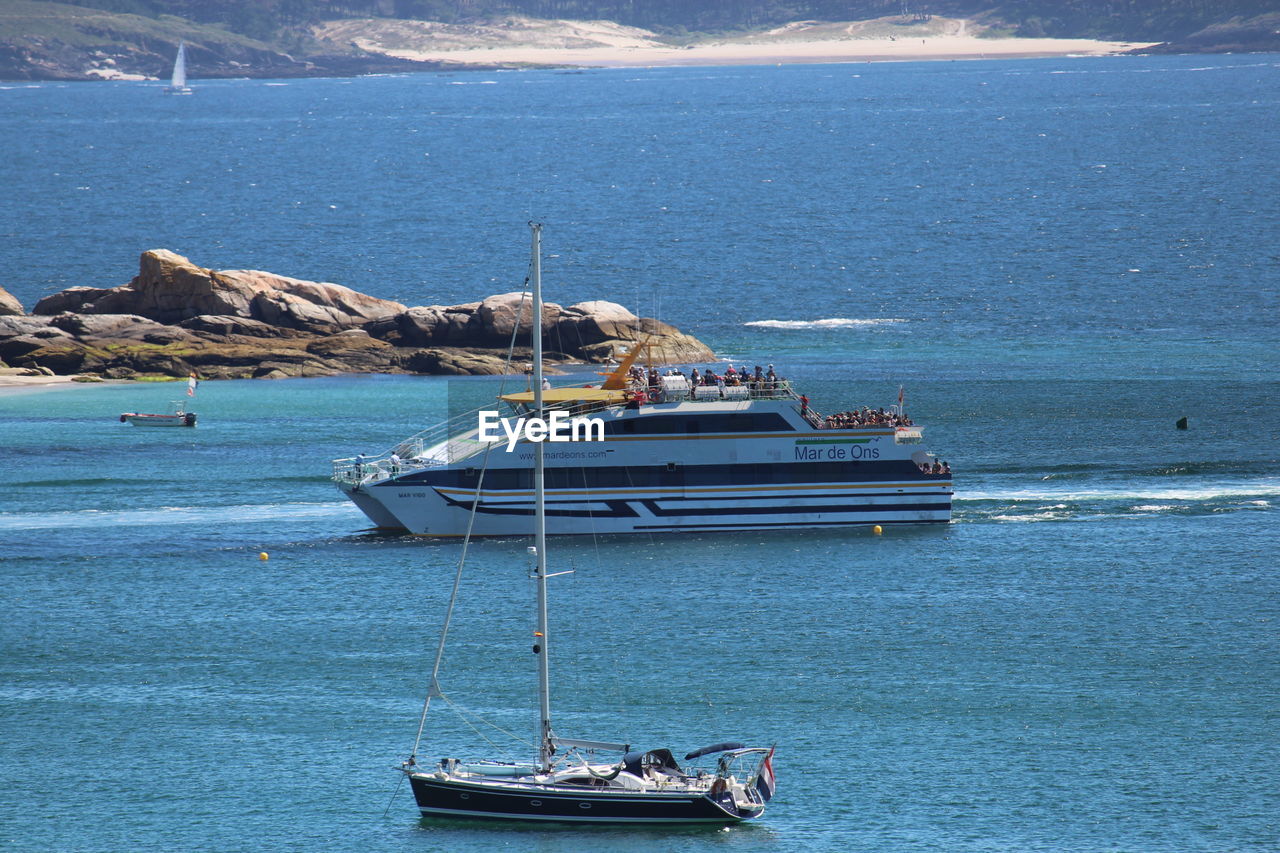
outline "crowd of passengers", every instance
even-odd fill
[[[722,387],[746,386],[755,394],[764,394],[789,387],[787,381],[776,374],[772,363],[763,370],[758,364],[752,372],[745,365],[739,370],[730,364],[721,375],[708,368],[702,372],[695,366],[687,377],[679,368],[669,368],[663,373],[652,367],[647,370],[635,364],[629,369],[632,390],[641,393],[650,401],[661,401],[666,397],[661,377],[683,377],[691,387],[698,386]],[[811,425],[818,429],[843,429],[873,426],[907,427],[915,425],[910,418],[888,410],[865,407],[823,417],[809,408],[807,398],[803,396],[801,413]]]
[[[950,475],[952,473],[949,464],[945,461],[938,461],[936,460],[931,463],[923,463],[918,466],[923,473],[928,474]]]
[[[696,386],[713,387],[747,387],[753,392],[766,393],[787,387],[786,380],[776,375],[773,364],[768,365],[767,370],[757,365],[752,372],[744,365],[739,369],[730,364],[721,375],[709,368],[701,372],[695,366],[688,376],[677,368],[669,368],[663,373],[652,367],[647,370],[639,366],[632,366],[630,373],[633,387],[637,390],[647,389],[649,399],[661,399],[663,395],[662,376],[685,378],[691,388]]]
[[[888,411],[883,408],[875,409],[864,407],[860,410],[856,409],[826,416],[820,424],[818,428],[835,429],[844,429],[871,426],[909,427],[914,425],[911,419],[902,415]]]

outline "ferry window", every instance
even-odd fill
[[[777,413],[719,413],[699,415],[696,419],[683,416],[645,416],[637,418],[617,419],[606,422],[605,434],[670,435],[712,433],[728,433],[794,431],[793,427]]]

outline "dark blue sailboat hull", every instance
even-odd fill
[[[565,790],[569,786],[539,788],[514,784],[509,787],[439,778],[415,773],[409,777],[415,798],[422,814],[429,817],[472,818],[491,820],[528,820],[585,823],[732,823],[759,816],[764,808],[747,811],[737,809],[728,798],[717,801],[706,795],[653,792],[643,793],[585,787],[580,790]]]

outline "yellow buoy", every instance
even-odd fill
[[[883,531],[881,525],[875,525],[873,528],[873,533],[876,535],[881,535]]]
[[[267,552],[260,552],[258,556],[261,561],[266,561],[270,558]]]

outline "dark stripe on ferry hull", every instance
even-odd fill
[[[551,517],[565,517],[607,519],[640,518],[639,514],[630,505],[630,500],[636,500],[657,517],[687,517],[737,515],[790,515],[814,513],[871,513],[875,512],[950,511],[950,502],[808,504],[792,506],[778,505],[776,496],[742,496],[706,497],[673,495],[655,498],[613,499],[594,499],[588,496],[560,501],[566,503],[596,502],[604,504],[609,509],[587,510],[554,509],[554,501],[547,501],[546,516]],[[776,501],[770,505],[748,506],[693,507],[670,509],[658,506],[658,502],[693,501],[701,502],[720,501]],[[482,502],[475,509],[476,513],[486,515],[533,516],[533,506],[497,505]],[[437,492],[448,505],[471,511],[472,500],[458,500]],[[945,492],[913,493],[911,497],[951,497]],[[819,498],[848,499],[849,495],[806,495],[805,498]]]
[[[848,520],[808,522],[798,525],[793,522],[762,522],[753,520],[744,523],[702,524],[697,523],[683,524],[638,524],[633,527],[634,532],[685,531],[723,531],[773,529],[790,530],[807,529],[823,527],[847,527],[863,524],[873,524],[871,520]],[[950,524],[949,519],[924,519],[874,520],[875,525],[893,525]]]
[[[455,782],[414,775],[410,779],[416,801],[423,815],[486,819],[605,823],[732,823],[759,815],[763,809],[741,815],[729,810],[704,796],[606,792],[585,787],[581,791],[537,790],[499,790],[492,787]]]
[[[735,515],[762,515],[812,513],[858,513],[881,512],[935,511],[944,508],[942,504],[934,502],[916,503],[873,503],[853,505],[845,504],[821,505],[814,504],[792,507],[766,506],[754,506],[750,507],[734,506],[664,509],[658,506],[654,500],[640,501],[656,517],[669,517]],[[703,500],[698,498],[673,498],[669,500]]]
[[[634,518],[640,516],[630,506],[627,500],[594,500],[609,506],[609,511],[553,509],[551,500],[547,502],[545,514],[549,517],[615,518]],[[493,505],[481,503],[476,509],[477,514],[500,515],[531,516],[535,513],[534,507],[523,508],[515,506]],[[470,511],[473,503],[472,499],[458,500],[438,491],[435,492],[451,507],[458,507]],[[582,503],[581,499],[561,501],[568,503]]]
[[[861,484],[881,482],[907,482],[928,485],[951,480],[952,475],[926,475],[910,460],[858,461],[837,462],[744,462],[709,465],[680,464],[670,469],[665,464],[622,466],[567,466],[546,468],[548,490],[577,489],[685,488],[771,486],[815,484]],[[443,468],[410,472],[380,483],[377,487],[433,487],[474,489],[479,479],[479,469]],[[532,468],[491,468],[484,475],[486,490],[532,490]]]

